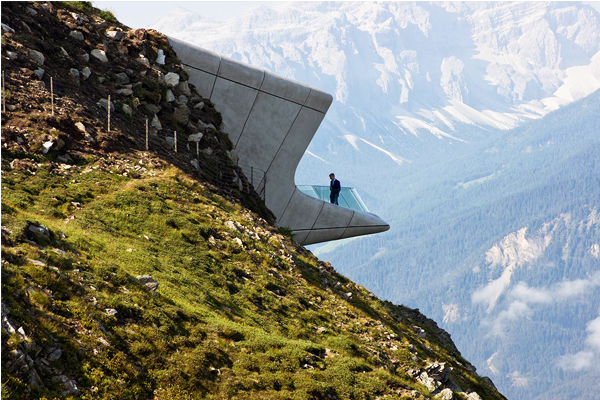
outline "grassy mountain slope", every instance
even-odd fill
[[[448,334],[417,311],[378,300],[372,293],[341,276],[268,223],[272,217],[253,190],[244,190],[245,177],[226,157],[231,145],[219,127],[219,114],[191,88],[189,104],[206,103],[205,108],[189,106],[191,126],[177,120],[182,104],[167,101],[168,89],[159,76],[172,72],[186,78],[160,33],[129,30],[86,4],[2,3],[2,22],[11,29],[2,34],[2,62],[7,74],[7,111],[2,114],[2,392],[4,398],[127,398],[131,399],[242,398],[420,398],[427,397],[503,399],[490,381],[477,375],[453,344]],[[199,174],[189,165],[194,152],[174,152],[167,144],[171,129],[182,132],[181,143],[186,143],[189,135],[203,134]],[[103,126],[106,112],[95,103],[109,93],[119,100],[111,133]],[[165,123],[151,134],[151,152],[144,151],[143,120],[156,114]],[[147,66],[136,61],[140,51],[153,61],[157,46],[167,54],[167,64]],[[48,74],[58,92],[56,115],[50,115]],[[108,63],[81,56],[100,47],[109,57]],[[115,84],[119,73],[127,73],[135,91],[127,96],[126,84]],[[86,65],[93,71],[89,78],[75,77],[70,68],[81,70]],[[103,33],[122,29],[124,38],[112,40]],[[30,50],[43,52],[45,59],[37,66]],[[84,43],[68,32],[74,30],[84,32]],[[129,104],[134,113],[123,113],[123,104]],[[85,123],[86,133],[75,127],[77,123]],[[41,81],[35,70],[45,68]]]

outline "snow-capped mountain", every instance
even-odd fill
[[[293,3],[275,10],[262,6],[234,18],[223,21],[208,20],[182,9],[176,9],[156,22],[152,27],[167,34],[247,63],[265,68],[332,93],[336,100],[328,118],[331,131],[354,146],[358,140],[363,146],[374,145],[391,151],[390,159],[396,161],[411,157],[410,152],[394,145],[398,136],[409,135],[420,137],[427,132],[450,141],[466,140],[460,131],[463,124],[508,129],[587,95],[600,87],[600,16],[593,7],[575,3],[421,3],[396,2],[329,3]]]

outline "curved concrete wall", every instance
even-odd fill
[[[296,188],[294,181],[295,172],[298,164],[324,117],[333,100],[331,95],[305,85],[219,55],[173,38],[168,38],[190,77],[189,81],[196,86],[202,96],[211,100],[223,117],[223,130],[227,132],[242,163],[266,171],[265,201],[267,206],[276,216],[278,225],[292,228],[299,243],[305,245],[385,231],[389,229],[389,225],[373,213],[352,210],[330,204],[306,195]]]

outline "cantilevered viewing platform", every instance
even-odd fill
[[[228,134],[240,159],[240,163],[265,171],[265,203],[277,219],[277,225],[291,228],[295,235],[295,240],[303,245],[311,244],[387,231],[390,226],[375,214],[370,213],[356,192],[348,188],[340,195],[339,206],[328,203],[329,192],[318,186],[296,186],[294,180],[295,172],[299,162],[325,116],[333,100],[332,96],[319,90],[274,74],[268,71],[239,62],[173,38],[168,38],[189,76],[189,81],[196,86],[202,96],[211,100],[222,116],[224,132]]]

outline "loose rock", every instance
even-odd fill
[[[34,72],[40,81],[43,77],[45,73],[45,70],[41,68],[39,68],[34,71]]]
[[[45,56],[40,52],[35,50],[29,49],[29,57],[35,62],[40,65],[43,65],[45,61]]]
[[[182,81],[177,85],[176,90],[178,91],[182,94],[188,97],[192,95],[192,93],[188,83],[188,81]]]
[[[87,80],[91,74],[91,69],[90,71],[89,67],[84,67],[81,72],[82,77],[83,75],[84,80]]]
[[[203,138],[203,134],[199,132],[200,133],[193,134],[188,136],[188,141],[193,142],[198,142]]]
[[[180,76],[176,73],[172,72],[170,72],[165,75],[165,84],[169,87],[174,87],[178,85],[180,80]]]
[[[70,32],[69,36],[76,40],[82,41],[84,40],[84,36],[82,32],[75,30]]]
[[[105,33],[107,37],[111,38],[111,39],[119,41],[120,40],[125,36],[125,33],[121,31],[115,30],[110,30]]]
[[[47,154],[52,147],[53,147],[54,143],[53,141],[47,141],[43,143],[42,148],[43,146],[42,152],[45,154]]]
[[[168,102],[173,102],[175,99],[175,97],[171,89],[167,89],[166,94],[166,99],[164,99]]]
[[[125,104],[123,104],[122,107],[122,111],[126,114],[130,116],[132,115],[133,111],[129,105]]]
[[[104,50],[94,49],[91,51],[91,55],[103,63],[108,62],[108,59]]]
[[[142,276],[137,276],[136,279],[149,290],[151,291],[155,291],[158,289],[159,283],[155,280],[153,279],[151,275],[144,275]]]
[[[163,65],[165,64],[165,58],[166,58],[163,50],[161,49],[160,48],[157,52],[156,64]]]
[[[184,125],[186,125],[187,124],[189,120],[190,112],[189,108],[185,105],[180,105],[182,106],[177,107],[174,112],[173,115],[174,120]]]

